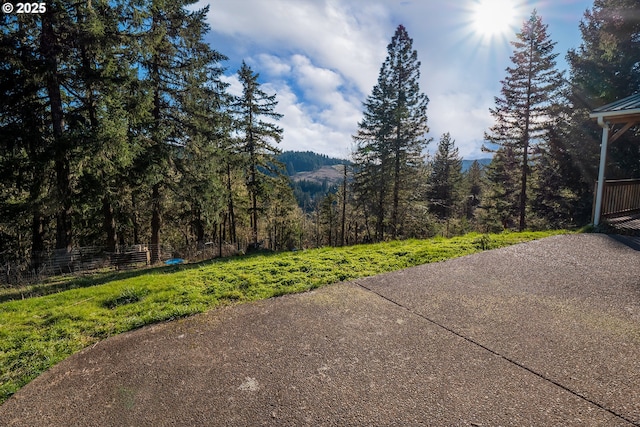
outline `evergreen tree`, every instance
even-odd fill
[[[585,207],[580,205],[579,195],[572,190],[573,183],[580,181],[579,170],[572,166],[570,157],[563,142],[567,140],[567,135],[564,130],[568,125],[560,123],[549,132],[546,140],[539,147],[537,171],[534,176],[534,197],[532,201],[532,210],[545,222],[540,225],[556,228],[564,228],[569,227],[579,220],[581,224],[583,220],[575,215],[585,211]]]
[[[184,118],[194,112],[189,109],[191,97],[199,97],[208,80],[210,66],[222,58],[218,53],[210,49],[203,39],[209,28],[205,21],[208,8],[189,12],[188,8],[195,0],[184,0],[176,1],[154,0],[148,8],[138,12],[139,20],[136,24],[141,37],[140,48],[140,63],[146,73],[141,94],[148,96],[151,104],[151,114],[147,118],[144,142],[144,151],[136,168],[143,171],[151,191],[150,201],[151,207],[151,262],[157,262],[160,258],[160,233],[167,197],[165,190],[175,188],[175,160],[188,140],[188,136],[194,133]]]
[[[428,142],[424,134],[428,133],[426,110],[429,99],[419,89],[420,64],[410,38],[404,26],[399,25],[387,49],[388,54],[381,68],[377,83],[364,104],[364,117],[354,138],[356,145],[353,159],[357,170],[354,189],[362,207],[376,218],[376,240],[383,240],[387,227],[394,238],[401,235],[405,215],[418,187],[419,170],[423,165],[422,153]]]
[[[223,221],[226,199],[220,196],[224,193],[227,157],[231,155],[224,150],[224,146],[229,139],[230,117],[225,111],[229,106],[230,98],[225,92],[228,85],[219,80],[223,70],[217,64],[227,58],[216,52],[210,52],[209,61],[195,66],[187,80],[191,88],[181,94],[182,113],[181,122],[185,128],[184,143],[175,160],[177,170],[179,174],[179,183],[173,192],[181,202],[184,211],[177,219],[189,218],[188,226],[200,249],[204,246],[206,234],[215,239],[217,226]]]
[[[267,230],[269,237],[269,248],[275,251],[286,249],[291,250],[299,245],[302,237],[302,213],[296,203],[290,186],[288,177],[281,176],[274,181],[274,186],[268,195],[265,208],[266,214]]]
[[[124,21],[121,11],[115,4],[103,0],[76,4],[73,11],[76,23],[73,29],[75,44],[74,57],[79,59],[74,79],[68,83],[79,96],[75,108],[69,108],[69,115],[84,118],[74,127],[73,138],[83,146],[83,173],[79,177],[74,204],[81,215],[75,215],[85,226],[77,232],[76,244],[89,245],[105,242],[108,250],[114,252],[119,239],[123,241],[124,236],[119,234],[117,217],[121,215],[123,191],[122,179],[137,153],[128,136],[133,109],[129,111],[126,107],[137,94],[132,90],[138,77],[131,60],[127,57],[128,43],[127,34],[121,27]]]
[[[481,201],[483,190],[483,182],[484,176],[483,171],[478,161],[474,160],[469,169],[464,176],[466,192],[465,213],[467,219],[471,220],[475,219],[475,211],[481,203]]]
[[[6,54],[18,60],[6,71],[19,72],[22,64],[22,75],[29,75],[32,83],[31,90],[38,96],[39,102],[30,104],[32,120],[37,116],[46,119],[36,124],[26,116],[21,117],[22,125],[21,138],[33,131],[41,135],[37,150],[30,152],[35,156],[52,160],[22,167],[34,167],[34,176],[53,176],[53,191],[49,194],[48,203],[56,218],[55,247],[68,253],[72,244],[80,242],[94,224],[85,225],[88,217],[96,210],[92,199],[100,196],[101,187],[109,188],[104,179],[95,179],[96,175],[105,176],[114,171],[112,164],[127,162],[121,152],[126,135],[126,113],[119,106],[118,94],[123,75],[117,55],[123,51],[122,40],[116,35],[121,18],[109,2],[89,2],[85,3],[56,1],[48,4],[40,25],[31,17],[17,17],[13,23],[7,22],[6,30],[10,32],[13,25],[18,29],[17,40],[20,48]],[[28,205],[33,217],[33,254],[43,250],[46,220],[41,203],[32,203]],[[38,177],[32,185],[33,201],[42,199],[43,179]],[[22,91],[21,96],[7,99],[15,107],[34,97]],[[115,231],[111,226],[111,240],[115,240]],[[111,212],[110,208],[102,211]]]
[[[63,41],[70,35],[73,24],[70,9],[73,7],[62,1],[58,1],[47,4],[46,11],[42,15],[41,31],[39,49],[43,64],[44,91],[49,112],[49,125],[52,131],[52,139],[55,180],[56,222],[56,249],[61,249],[67,252],[71,251],[73,231],[72,226],[73,204],[72,169],[74,146],[75,140],[71,137],[70,132],[75,126],[68,127],[69,118],[65,111],[65,105],[69,106],[62,97],[67,94],[64,86],[70,76],[62,71],[69,64],[61,64],[61,58],[73,57],[71,50],[72,46]]]
[[[336,246],[337,237],[338,213],[338,204],[337,195],[333,193],[327,193],[320,203],[320,221],[324,231],[326,234],[326,243],[330,246]]]
[[[32,256],[32,267],[39,268],[37,254],[44,250],[49,237],[48,226],[52,213],[47,204],[50,199],[48,190],[52,185],[49,178],[53,165],[51,161],[51,133],[48,126],[46,101],[42,95],[43,64],[38,49],[39,30],[31,16],[15,14],[3,14],[0,18],[0,55],[3,59],[3,64],[0,68],[0,149],[0,256],[2,260],[14,262]]]
[[[258,81],[259,75],[243,62],[238,74],[239,79],[243,87],[243,95],[233,104],[233,110],[236,120],[236,129],[239,135],[240,151],[243,155],[246,183],[250,198],[250,211],[252,235],[251,237],[254,247],[258,247],[258,220],[263,207],[259,206],[259,202],[263,202],[275,177],[283,174],[276,157],[279,151],[271,142],[280,143],[283,130],[271,122],[265,121],[263,117],[273,120],[279,119],[282,115],[275,112],[277,102],[274,95],[269,95],[261,89]]]
[[[550,108],[558,102],[558,98],[563,82],[562,74],[557,71],[555,59],[558,55],[552,52],[555,46],[547,34],[547,27],[534,9],[529,20],[525,21],[520,32],[516,34],[517,40],[512,42],[514,49],[511,59],[514,66],[507,68],[507,76],[502,82],[501,96],[495,98],[496,107],[490,110],[496,122],[484,137],[491,143],[509,149],[511,153],[521,158],[520,165],[519,223],[519,229],[524,230],[526,226],[527,195],[528,187],[527,180],[530,174],[530,153],[532,148],[549,130]]]
[[[427,195],[430,202],[430,209],[439,219],[446,220],[450,219],[455,213],[461,198],[460,189],[462,178],[462,160],[459,156],[457,147],[455,147],[455,142],[451,137],[449,133],[445,133],[441,137],[437,151],[434,157]]]
[[[570,50],[567,58],[569,63],[572,86],[569,94],[570,108],[566,113],[572,125],[567,139],[565,143],[572,168],[580,172],[581,180],[571,183],[573,192],[578,195],[581,205],[586,208],[581,217],[588,217],[591,213],[590,202],[597,174],[602,129],[588,115],[593,109],[636,93],[640,90],[640,71],[638,67],[638,59],[640,55],[640,19],[640,3],[635,0],[595,0],[592,9],[586,11],[580,26],[582,37],[582,43],[579,48]],[[633,130],[625,133],[622,137],[609,147],[606,177],[611,178],[623,178],[640,177],[640,134]]]
[[[520,209],[520,197],[518,181],[519,172],[521,165],[512,147],[508,146],[498,149],[487,169],[486,178],[489,184],[490,191],[483,200],[482,206],[485,213],[482,221],[487,225],[487,231],[493,231],[497,232],[507,229],[513,228]]]

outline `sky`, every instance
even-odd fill
[[[243,60],[258,74],[262,89],[276,96],[278,104],[275,110],[283,115],[278,124],[285,131],[278,147],[284,151],[310,151],[347,159],[353,150],[353,138],[363,114],[362,102],[370,95],[387,52],[387,47],[398,25],[405,25],[421,64],[420,90],[430,98],[427,111],[430,143],[427,151],[434,153],[441,135],[449,131],[464,159],[473,159],[491,157],[481,151],[484,133],[494,123],[489,111],[495,104],[494,98],[500,95],[501,81],[506,75],[505,68],[510,66],[511,44],[523,23],[535,9],[547,25],[550,38],[556,43],[558,69],[567,70],[565,57],[568,50],[578,48],[581,43],[579,24],[586,10],[593,7],[593,0],[202,0],[195,7],[209,6],[208,22],[212,30],[205,39],[214,49],[228,57],[224,78],[232,95],[242,92],[236,74]]]

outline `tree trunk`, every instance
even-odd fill
[[[531,38],[530,43],[527,91],[527,96],[525,116],[525,126],[523,140],[523,156],[521,188],[520,207],[519,205],[520,213],[519,230],[524,231],[526,227],[527,182],[528,168],[528,151],[530,135],[530,129],[532,102],[532,91],[534,52],[534,39]]]
[[[131,194],[132,208],[132,213],[133,235],[133,242],[134,244],[138,244],[140,243],[139,238],[139,228],[137,208],[137,203],[136,198],[134,193]]]
[[[222,237],[223,231],[223,224],[220,224],[219,228],[218,245],[218,252],[219,258],[222,258],[223,254],[222,249],[223,243],[223,235]]]
[[[347,192],[347,166],[345,163],[344,167],[343,182],[343,188],[342,190],[343,194],[342,207],[341,230],[341,246],[345,246],[345,232],[346,214]]]
[[[158,183],[153,185],[152,190],[152,208],[151,231],[151,263],[154,264],[159,262],[161,257],[160,250],[160,239],[161,217],[160,183]]]
[[[352,243],[357,245],[359,243],[358,240],[358,223],[356,220],[355,225],[355,241]]]
[[[42,214],[39,209],[36,209],[33,214],[32,223],[32,234],[31,257],[31,268],[37,271],[40,267],[41,257],[44,250],[44,219]]]
[[[202,213],[200,207],[196,208],[193,208],[193,227],[192,231],[195,235],[198,249],[204,248],[205,241],[205,231],[204,222],[202,218]],[[214,227],[214,231],[217,226],[217,223]]]
[[[258,226],[257,203],[257,198],[256,177],[257,173],[256,172],[255,164],[251,164],[251,179],[252,187],[251,194],[252,212],[251,216],[252,220],[252,238],[254,246],[257,250],[258,242]]]
[[[45,249],[44,242],[44,237],[45,219],[42,210],[41,202],[39,200],[43,184],[43,175],[36,173],[34,177],[34,182],[31,184],[29,198],[32,207],[33,217],[32,215],[31,238],[31,268],[37,271],[40,266],[41,258],[42,254]],[[35,159],[37,156],[34,144],[30,147],[32,159]]]
[[[400,134],[399,123],[398,125],[398,133],[397,137],[394,164],[393,198],[392,225],[392,237],[395,239],[398,235],[398,216],[399,204],[400,182],[400,177],[401,163],[399,146],[400,142]]]
[[[376,229],[376,241],[384,241],[384,225],[385,203],[385,194],[384,187],[385,185],[383,175],[383,171],[381,171],[379,194],[377,218]]]
[[[232,187],[231,172],[231,167],[229,162],[227,162],[227,180],[228,202],[228,206],[230,226],[230,239],[232,244],[237,242],[236,228],[234,208]]]
[[[106,195],[102,199],[102,205],[104,224],[104,230],[107,236],[106,241],[106,246],[108,251],[112,252],[116,252],[117,242],[117,235],[116,224],[112,205],[110,201]]]
[[[72,212],[72,192],[70,176],[70,167],[66,144],[64,140],[64,117],[58,67],[56,35],[53,29],[53,11],[49,8],[42,16],[41,51],[46,64],[46,85],[48,95],[55,150],[54,155],[54,168],[56,176],[56,185],[57,195],[60,205],[56,214],[56,249],[65,249],[70,253],[72,242],[72,224],[71,220]]]

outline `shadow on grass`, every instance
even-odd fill
[[[261,251],[245,255],[241,255],[224,258],[217,258],[209,260],[191,263],[170,266],[164,265],[124,271],[113,271],[106,273],[90,273],[77,277],[73,276],[50,278],[53,283],[47,283],[37,284],[13,289],[9,289],[0,294],[0,303],[5,302],[49,295],[73,289],[84,288],[102,285],[113,281],[129,279],[146,275],[169,274],[193,269],[214,264],[221,264],[240,259],[249,259],[255,257],[269,257],[279,254],[279,252]]]

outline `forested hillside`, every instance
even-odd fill
[[[325,166],[330,166],[348,163],[348,160],[333,158],[323,154],[320,154],[309,151],[302,152],[294,151],[286,151],[277,156],[278,161],[285,165],[288,176],[293,176],[300,172],[308,172],[315,171]]]
[[[351,163],[347,160],[339,159],[309,151],[303,152],[287,151],[278,155],[278,161],[285,165],[292,189],[299,208],[306,214],[313,212],[320,200],[329,194],[335,194],[338,190],[339,186],[343,179],[343,165]]]

